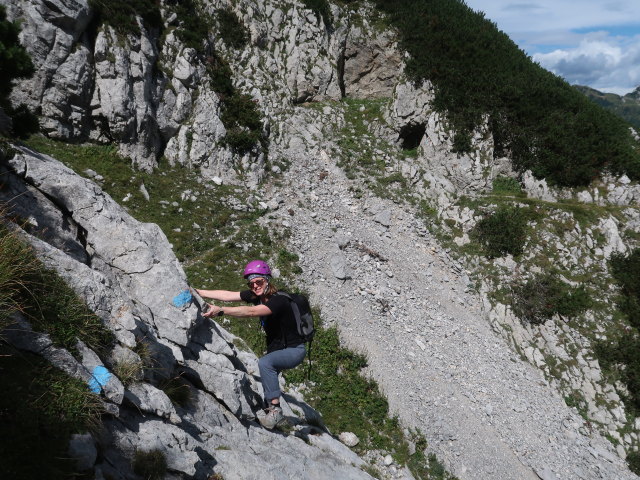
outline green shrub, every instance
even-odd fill
[[[157,0],[89,0],[89,6],[94,10],[96,19],[99,24],[105,24],[109,25],[120,34],[131,34],[140,35],[140,29],[136,17],[140,17],[147,28],[156,28],[158,29],[162,27],[162,19],[160,11],[160,2]]]
[[[37,117],[30,112],[24,104],[14,108],[9,99],[14,79],[31,77],[35,69],[30,57],[25,48],[20,44],[18,36],[20,31],[19,24],[7,20],[5,7],[0,5],[0,73],[0,107],[12,120],[12,134],[20,138],[24,138],[30,134],[38,131],[38,124]]]
[[[34,66],[25,48],[21,46],[18,36],[20,29],[19,24],[7,20],[5,6],[0,6],[0,71],[2,71],[2,76],[0,80],[0,98],[4,103],[12,89],[12,85],[11,81],[16,78],[30,77],[34,72]]]
[[[522,187],[520,183],[515,179],[510,177],[502,176],[497,176],[493,181],[492,187],[492,191],[494,194],[515,195],[522,195]]]
[[[303,4],[308,8],[312,10],[316,15],[324,21],[325,25],[330,25],[332,22],[332,18],[328,1],[326,0],[302,0]]]
[[[35,114],[31,112],[25,104],[21,104],[17,107],[7,109],[6,113],[12,118],[12,129],[14,136],[20,139],[27,139],[30,135],[39,131],[39,123],[38,118]]]
[[[522,320],[534,324],[542,324],[557,314],[569,318],[574,318],[589,308],[593,304],[584,287],[571,287],[561,280],[557,274],[547,273],[537,275],[523,283],[514,285],[512,289],[512,305],[514,313]]]
[[[210,30],[208,22],[209,18],[200,9],[194,0],[169,0],[167,3],[171,9],[175,12],[180,23],[176,31],[176,36],[183,42],[186,47],[192,48],[201,56],[207,55],[207,50],[206,46],[210,35]]]
[[[167,462],[164,453],[158,449],[147,451],[143,451],[139,450],[135,452],[133,463],[133,472],[141,476],[146,480],[162,480],[167,471]]]
[[[479,221],[472,232],[472,235],[483,247],[487,256],[491,258],[499,257],[509,254],[516,256],[523,252],[526,237],[527,213],[525,209],[512,206],[500,206],[495,212],[485,215],[485,217]]]
[[[228,131],[224,141],[228,145],[234,150],[240,153],[245,153],[251,150],[255,145],[264,140],[262,133],[261,115],[258,110],[256,102],[251,96],[235,93],[230,96],[225,98],[222,105],[221,112],[221,119]]]
[[[622,296],[619,302],[619,308],[626,316],[631,325],[640,330],[640,248],[637,248],[628,255],[618,254],[611,255],[610,264],[610,270],[612,275],[620,285]]]
[[[632,331],[626,332],[620,336],[617,340],[609,342],[601,342],[597,343],[594,350],[599,361],[605,370],[611,372],[615,372],[622,382],[626,387],[628,393],[624,393],[620,395],[630,413],[636,416],[640,415],[640,340],[638,332],[634,328]]]
[[[628,452],[626,460],[630,470],[638,475],[640,475],[640,452],[636,451],[634,451],[629,453]]]
[[[606,370],[618,376],[625,385],[628,393],[621,396],[628,409],[634,412],[636,416],[640,415],[640,278],[640,249],[636,249],[627,255],[615,254],[611,257],[609,265],[611,274],[619,284],[621,293],[618,303],[618,308],[631,326],[616,338],[610,341],[603,341],[596,344],[595,351],[598,359]]]
[[[248,36],[246,29],[235,13],[229,8],[216,9],[216,18],[218,25],[220,35],[228,46],[238,49],[242,48],[247,44]]]
[[[386,187],[394,183],[398,183],[402,185],[402,186],[406,186],[406,180],[400,172],[396,172],[387,176],[380,177],[378,180],[379,184]]]
[[[494,139],[496,156],[510,155],[519,171],[531,169],[537,178],[546,178],[551,183],[566,186],[586,185],[607,169],[626,173],[633,179],[640,179],[640,154],[625,122],[591,102],[564,81],[536,64],[490,21],[481,13],[475,12],[461,0],[375,0],[376,7],[386,14],[399,33],[401,47],[409,53],[406,70],[409,77],[415,81],[430,80],[435,88],[434,108],[446,115],[455,132],[454,149],[460,152],[467,151],[471,146],[469,133],[482,124],[487,115]]]

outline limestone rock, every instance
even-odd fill
[[[365,18],[365,22],[362,26],[353,25],[349,31],[345,47],[344,58],[344,71],[343,75],[346,95],[353,98],[370,98],[391,97],[394,87],[398,82],[402,69],[402,61],[400,52],[389,31],[379,32],[372,28]]]
[[[73,434],[69,443],[69,448],[68,450],[70,458],[75,459],[77,469],[82,472],[91,469],[95,464],[97,457],[97,451],[95,442],[90,434]]]
[[[351,278],[352,273],[346,261],[345,256],[340,253],[335,253],[330,259],[330,268],[332,273],[334,277],[340,280],[345,280]]]
[[[185,276],[164,235],[154,226],[141,224],[132,218],[95,184],[78,176],[52,158],[22,148],[9,163],[6,175],[16,187],[21,182],[29,186],[32,195],[13,198],[16,205],[24,201],[23,209],[48,207],[54,220],[76,225],[84,240],[76,245],[84,254],[65,252],[63,239],[53,233],[47,241],[22,232],[48,267],[55,268],[116,335],[116,345],[105,358],[78,342],[79,362],[70,352],[55,346],[47,335],[33,332],[25,319],[16,314],[13,325],[2,331],[3,338],[16,347],[41,355],[56,367],[96,388],[95,392],[106,399],[103,431],[92,447],[91,437],[75,437],[70,448],[80,470],[93,468],[96,477],[126,478],[131,476],[131,463],[136,451],[158,451],[163,455],[172,473],[202,479],[220,471],[228,479],[243,477],[245,472],[258,472],[262,478],[281,478],[282,472],[290,478],[304,478],[308,468],[327,478],[365,479],[369,477],[356,466],[363,462],[337,440],[328,435],[314,447],[293,435],[288,437],[261,429],[254,421],[254,411],[259,408],[261,391],[255,378],[257,358],[248,352],[238,353],[233,345],[233,336],[216,324],[199,316],[195,305],[174,306],[170,300],[186,286]],[[139,347],[138,335],[142,336],[154,366],[126,389],[106,366],[128,361],[141,362],[140,356],[132,350]],[[182,376],[190,398],[184,407],[176,407],[159,387],[166,378],[177,373]],[[269,454],[273,476],[264,471],[264,456]],[[290,408],[286,415],[296,415]]]
[[[353,447],[357,445],[359,443],[359,439],[354,433],[350,432],[342,432],[339,436],[340,441],[349,447]]]

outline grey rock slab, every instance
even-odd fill
[[[333,453],[324,449],[309,445],[301,439],[291,436],[284,437],[267,433],[262,429],[252,429],[250,436],[254,437],[250,448],[241,447],[231,450],[219,450],[215,452],[216,470],[227,480],[251,480],[256,479],[279,480],[287,478],[316,479],[338,478],[347,480],[366,479],[372,479],[369,475],[343,458],[335,457]],[[297,461],[290,461],[293,457]]]
[[[120,380],[105,368],[102,361],[95,352],[85,345],[82,341],[78,341],[76,347],[80,356],[82,365],[90,372],[94,380],[93,384],[98,384],[108,399],[118,405],[121,404],[124,397],[124,387]],[[96,376],[98,371],[105,372],[98,379]]]
[[[125,398],[142,411],[151,413],[160,417],[166,418],[173,422],[179,422],[179,418],[171,401],[165,392],[147,383],[140,382],[130,385],[125,392]]]
[[[327,434],[310,434],[307,438],[310,444],[326,452],[330,452],[332,458],[336,458],[344,463],[353,465],[357,467],[364,465],[364,460],[356,454],[345,444],[336,440],[336,439]]]
[[[391,225],[391,220],[392,214],[390,209],[383,209],[375,215],[374,220],[378,223],[386,227],[392,226]]]
[[[187,345],[189,330],[196,311],[184,311],[170,307],[170,300],[186,287],[185,275],[173,253],[164,233],[154,224],[143,224],[135,220],[95,184],[88,180],[78,176],[69,169],[50,157],[24,149],[9,162],[17,172],[24,172],[25,181],[35,187],[68,211],[75,222],[84,229],[87,247],[91,249],[93,267],[98,266],[104,275],[117,281],[121,289],[153,312],[152,318],[160,336],[180,345]]]
[[[93,467],[97,458],[97,451],[96,444],[92,436],[88,434],[73,434],[70,439],[68,451],[70,458],[74,459],[76,467],[79,471],[87,471]]]
[[[341,253],[334,253],[330,258],[329,262],[329,266],[334,277],[340,280],[345,280],[351,278],[353,274],[351,269],[348,264],[345,256]]]

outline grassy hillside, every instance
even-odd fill
[[[611,93],[604,93],[586,86],[573,86],[580,92],[595,103],[612,112],[640,130],[640,86],[635,91],[622,96]]]
[[[546,178],[550,183],[563,186],[587,185],[607,169],[617,173],[625,172],[631,179],[640,179],[640,151],[630,135],[626,123],[616,116],[591,102],[564,81],[536,64],[503,33],[481,13],[474,12],[462,0],[376,0],[377,8],[386,13],[391,23],[399,32],[400,46],[409,53],[406,72],[414,81],[430,80],[436,89],[435,107],[447,117],[455,132],[455,148],[462,153],[470,148],[470,132],[486,118],[492,130],[496,146],[495,155],[510,154],[518,171],[531,169],[537,178]]]

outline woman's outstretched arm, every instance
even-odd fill
[[[201,297],[211,299],[218,301],[232,302],[235,301],[241,301],[240,292],[237,292],[225,290],[214,290],[194,289]]]

